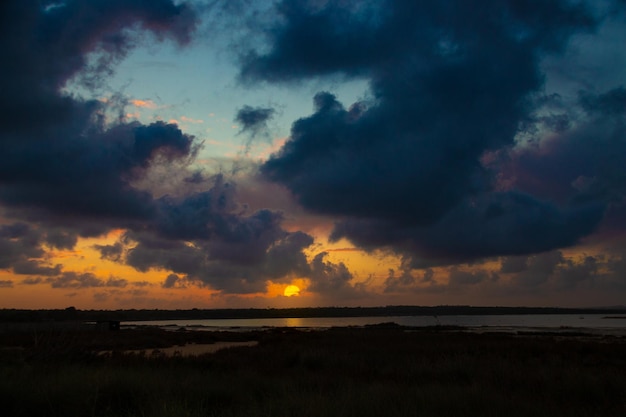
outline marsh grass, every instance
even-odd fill
[[[555,335],[521,336],[423,330],[410,332],[397,328],[338,328],[316,332],[304,332],[282,329],[249,335],[197,334],[190,332],[173,336],[168,332],[130,333],[99,342],[106,348],[149,347],[141,343],[156,343],[160,346],[192,340],[218,340],[222,337],[257,338],[260,343],[253,347],[238,347],[196,357],[172,357],[125,354],[120,349],[105,358],[90,354],[90,349],[98,347],[95,335],[43,335],[36,345],[27,343],[23,352],[0,361],[0,400],[9,416],[299,416],[553,416],[626,416],[626,339],[562,338]],[[54,338],[66,340],[63,349],[37,350],[55,345]]]

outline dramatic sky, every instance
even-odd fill
[[[251,1],[239,0],[5,0],[0,7],[0,308],[64,308],[72,305],[80,309],[340,306],[418,304],[601,306],[625,304],[626,293],[626,0],[365,0]]]

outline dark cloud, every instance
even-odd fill
[[[0,226],[0,268],[7,269],[24,262],[31,258],[39,258],[44,255],[44,251],[41,247],[42,241],[42,235],[28,224],[21,222]]]
[[[232,239],[215,236],[207,240],[196,240],[189,242],[160,238],[153,235],[127,235],[126,240],[134,246],[127,251],[125,262],[136,269],[145,272],[152,269],[173,271],[176,275],[186,275],[188,282],[194,282],[229,293],[264,292],[267,280],[280,280],[293,276],[302,276],[308,273],[309,267],[303,250],[312,244],[313,238],[301,232],[286,232],[270,219],[260,223],[258,217],[247,218],[243,217],[237,228],[244,228],[248,230],[231,236]]]
[[[269,278],[276,279],[290,275],[303,276],[307,276],[311,270],[306,256],[303,252],[304,249],[310,247],[313,243],[313,238],[307,234],[299,231],[287,234],[283,239],[276,243],[268,250],[263,271]]]
[[[26,285],[36,285],[40,284],[44,281],[42,277],[27,277],[21,281],[21,284]]]
[[[584,109],[587,115],[578,117],[575,124],[559,131],[537,144],[519,147],[507,154],[501,171],[516,187],[530,193],[562,202],[573,201],[605,201],[613,204],[623,202],[626,195],[626,172],[622,162],[626,156],[626,90],[621,87],[599,94],[580,92],[580,106],[572,106],[574,110]]]
[[[111,295],[105,292],[95,292],[93,296],[94,301],[99,302],[104,302],[108,300],[110,296]]]
[[[4,94],[0,100],[0,202],[7,208],[7,216],[27,219],[37,225],[18,223],[0,227],[1,267],[12,267],[14,273],[40,275],[23,280],[23,284],[49,283],[53,288],[124,287],[128,281],[116,278],[101,279],[90,273],[62,272],[60,265],[48,266],[40,260],[46,248],[67,249],[74,247],[79,236],[96,236],[113,227],[124,225],[124,218],[149,219],[155,203],[147,192],[134,189],[130,183],[140,177],[153,161],[187,158],[194,153],[193,138],[182,133],[176,126],[159,122],[146,126],[136,123],[110,123],[105,119],[105,104],[63,94],[61,89],[72,77],[88,75],[91,81],[109,73],[110,66],[125,55],[133,40],[129,29],[141,24],[159,36],[169,36],[184,44],[193,25],[193,16],[185,6],[175,6],[168,1],[144,2],[65,2],[60,6],[47,9],[43,3],[25,2],[4,2],[2,46],[9,58],[3,61],[3,76],[0,82]],[[99,54],[97,66],[93,67],[89,60],[93,54]],[[114,260],[115,250],[108,250],[102,255]]]
[[[154,158],[181,158],[193,153],[193,138],[182,133],[176,126],[159,122],[147,126],[119,121],[112,125],[105,114],[106,104],[63,93],[63,88],[74,78],[83,76],[92,79],[109,75],[113,64],[123,58],[135,42],[134,28],[141,27],[161,38],[169,37],[182,44],[187,42],[196,22],[192,12],[185,4],[177,5],[168,0],[151,1],[67,1],[59,4],[35,1],[4,1],[1,22],[4,34],[0,40],[5,56],[2,68],[0,110],[0,202],[6,206],[43,212],[41,219],[56,223],[63,218],[66,224],[73,222],[72,218],[142,218],[153,210],[149,193],[132,188],[130,182],[140,176]],[[48,240],[54,246],[60,248],[73,246],[77,237],[61,233]]]
[[[254,214],[256,221],[251,220],[245,227],[241,218],[241,209],[236,199],[236,189],[234,183],[226,181],[222,174],[214,177],[208,190],[177,198],[167,195],[157,200],[158,210],[155,220],[156,226],[160,235],[174,239],[208,239],[213,236],[218,236],[225,239],[233,241],[245,239],[244,234],[264,222],[277,223],[281,215],[277,213],[261,210]]]
[[[117,242],[112,245],[94,245],[94,249],[98,250],[100,253],[101,259],[105,259],[117,262],[122,258],[124,246],[119,242]]]
[[[45,239],[47,244],[53,248],[60,249],[60,250],[73,248],[76,244],[78,239],[77,235],[71,231],[66,230],[62,230],[48,229]]]
[[[128,285],[128,281],[126,279],[122,278],[113,277],[109,277],[105,282],[105,286],[108,287],[123,288],[127,286]]]
[[[182,278],[175,274],[169,274],[166,278],[162,285],[163,288],[183,288],[185,287]]]
[[[489,279],[489,275],[486,271],[482,270],[468,271],[461,270],[457,268],[452,268],[449,272],[449,286],[464,285],[476,285],[480,283]]]
[[[300,232],[288,233],[280,225],[283,215],[263,208],[250,213],[236,201],[234,183],[189,169],[201,144],[172,124],[158,121],[148,125],[126,121],[124,116],[125,98],[114,97],[107,103],[64,92],[70,82],[87,89],[97,89],[112,72],[115,65],[142,39],[140,30],[151,33],[159,40],[168,38],[182,45],[188,43],[196,24],[196,16],[188,5],[167,0],[98,1],[50,3],[35,1],[3,2],[1,45],[5,54],[2,70],[0,108],[0,201],[7,216],[29,221],[0,227],[1,268],[12,268],[15,273],[43,276],[53,288],[122,287],[128,284],[123,278],[104,280],[91,273],[65,272],[58,266],[48,266],[42,259],[46,248],[69,249],[74,247],[79,237],[100,236],[115,227],[128,230],[123,239],[113,244],[95,246],[103,259],[127,263],[139,270],[164,269],[197,282],[233,292],[262,290],[266,279],[281,279],[285,275],[303,272],[308,266],[302,250],[312,243],[312,238]],[[236,115],[245,132],[259,133],[274,113],[274,109],[245,107]],[[168,178],[178,178],[184,190],[174,194],[159,192],[159,187],[152,184],[152,170],[168,171]]]
[[[602,254],[590,255],[584,254],[566,256],[560,251],[552,251],[541,254],[517,258],[521,266],[514,271],[501,272],[510,274],[510,284],[515,291],[524,290],[534,292],[538,290],[557,293],[564,293],[583,290],[590,294],[595,291],[613,292],[617,295],[626,288],[626,279],[624,279],[625,254],[623,250],[609,256]],[[506,262],[509,260],[503,260],[502,265]],[[522,262],[526,267],[521,267]]]
[[[402,265],[399,272],[391,269],[384,283],[384,292],[393,294],[420,293],[429,293],[468,294],[478,288],[482,294],[512,297],[521,296],[523,300],[528,295],[554,300],[556,296],[562,300],[570,298],[587,303],[582,305],[592,306],[594,297],[600,294],[614,293],[617,300],[626,286],[625,272],[626,268],[626,253],[621,249],[609,255],[602,253],[593,255],[572,253],[566,254],[559,250],[555,250],[537,254],[520,256],[500,257],[500,269],[495,271],[475,265],[457,265],[440,268],[435,271],[428,268],[420,270],[413,269],[407,264]]]
[[[32,242],[37,240],[37,238],[33,239],[33,235],[31,226],[29,224],[21,222],[16,222],[18,223],[0,225],[0,238],[11,239],[18,239],[27,238],[27,240]]]
[[[345,71],[351,74],[358,74],[363,72],[371,60],[377,60],[394,53],[388,49],[394,45],[387,45],[388,54],[382,48],[386,40],[381,37],[377,39],[374,32],[377,18],[377,5],[370,7],[367,2],[361,2],[365,7],[359,7],[345,2],[341,7],[336,7],[339,2],[332,2],[329,7],[316,8],[313,2],[296,2],[282,1],[277,4],[277,10],[284,24],[261,28],[270,41],[271,49],[270,53],[262,54],[254,50],[248,50],[243,54],[241,76],[244,81],[260,79],[271,81],[296,81],[306,77]]]
[[[226,293],[264,292],[267,280],[279,281],[293,277],[311,277],[312,281],[333,275],[341,276],[324,271],[324,264],[328,268],[339,268],[346,274],[350,274],[345,265],[337,266],[329,262],[325,263],[320,259],[309,264],[303,251],[313,243],[313,238],[302,232],[286,232],[279,225],[279,218],[265,210],[248,216],[228,217],[227,213],[214,213],[211,218],[215,220],[217,216],[226,216],[218,223],[229,226],[211,229],[210,238],[201,236],[192,241],[182,241],[159,237],[154,234],[133,234],[129,232],[123,239],[129,249],[125,250],[126,256],[122,261],[140,271],[145,272],[151,269],[173,271],[162,285],[167,288],[178,288],[182,281],[181,275],[185,275],[185,281],[198,283]]]
[[[614,290],[622,290],[626,289],[626,253],[624,253],[619,256],[615,256],[609,259],[606,263],[608,267],[609,271],[608,279],[606,279],[609,289]]]
[[[207,180],[206,179],[202,173],[201,171],[196,171],[189,175],[190,176],[184,178],[184,182],[194,184],[200,184]]]
[[[469,52],[488,53],[497,48],[508,52],[507,59],[513,59],[514,52],[527,52],[525,48],[559,49],[574,29],[582,25],[588,26],[592,22],[584,9],[562,1],[487,2],[478,7],[459,1],[447,3],[397,1],[331,2],[304,1],[300,2],[282,1],[276,6],[281,19],[274,19],[275,24],[263,30],[270,43],[269,52],[263,53],[253,50],[243,54],[241,75],[244,80],[257,79],[278,82],[298,80],[307,77],[337,73],[352,76],[359,75],[385,77],[397,76],[399,83],[404,84],[406,74],[401,71],[418,71],[420,66],[440,65],[446,63],[436,62],[438,57],[459,59],[461,65]],[[426,62],[424,58],[433,59],[432,63]],[[407,64],[418,68],[408,68]]]
[[[196,248],[190,245],[186,245],[182,242],[154,238],[147,236],[133,236],[127,236],[125,240],[138,242],[138,244],[128,251],[125,261],[136,269],[142,272],[147,272],[150,268],[165,269],[184,274],[193,274],[197,271],[201,270],[204,260],[202,253]]]
[[[552,251],[529,256],[524,260],[525,268],[520,266],[517,271],[514,279],[518,285],[528,288],[534,288],[545,284],[549,282],[559,267],[565,265],[566,261],[561,251]]]
[[[28,275],[55,276],[59,275],[61,273],[62,265],[58,264],[53,267],[42,265],[40,262],[32,260],[20,260],[13,265],[13,271],[15,274]]]
[[[267,129],[267,122],[275,115],[275,109],[266,107],[253,107],[246,105],[237,111],[235,118],[235,121],[241,125],[240,130],[241,133],[247,133],[254,137],[258,135]]]
[[[392,293],[399,292],[404,290],[411,289],[416,285],[417,279],[411,272],[410,270],[405,269],[401,271],[400,270],[401,274],[397,275],[395,269],[390,269],[388,276],[385,281],[384,286],[384,293]]]
[[[499,286],[500,276],[495,272],[480,268],[475,265],[457,265],[434,270],[429,268],[414,270],[410,264],[406,263],[401,266],[399,273],[391,269],[384,283],[384,293],[403,294],[409,293],[418,294],[439,294],[443,293],[454,294],[466,294],[466,291],[471,291],[475,288],[479,288],[483,291]]]
[[[581,92],[580,100],[583,107],[587,112],[594,114],[599,114],[605,116],[613,116],[622,117],[626,116],[626,89],[622,86],[598,95],[587,92]]]
[[[311,271],[309,276],[311,283],[307,290],[330,296],[347,296],[353,294],[355,289],[351,282],[354,278],[352,274],[343,262],[335,263],[325,260],[328,252],[322,252],[315,256],[311,263]]]
[[[152,198],[147,192],[135,189],[129,184],[157,153],[171,157],[187,154],[190,150],[192,138],[185,135],[173,125],[158,122],[146,127],[135,123],[121,125],[96,133],[88,140],[78,137],[53,138],[27,143],[17,143],[3,142],[5,161],[0,169],[0,177],[5,180],[0,188],[0,198],[4,204],[16,206],[33,206],[49,212],[68,217],[72,215],[85,217],[140,218],[148,217],[154,209]]]
[[[13,281],[9,280],[0,280],[0,288],[13,288]]]
[[[98,288],[102,287],[121,288],[125,287],[129,284],[126,279],[111,277],[106,280],[99,278],[90,272],[80,273],[69,271],[54,277],[45,278],[44,282],[49,283],[52,288]]]
[[[104,282],[91,273],[85,273],[67,272],[62,275],[57,277],[47,279],[46,282],[50,284],[54,288],[81,288],[100,287],[104,286]]]
[[[571,259],[565,260],[565,266],[562,270],[559,279],[561,286],[565,288],[573,288],[584,282],[595,280],[601,264],[595,256],[584,256],[581,261],[577,262]]]
[[[38,137],[43,133],[60,134],[67,130],[83,130],[98,106],[95,102],[81,100],[61,94],[60,89],[73,77],[86,71],[92,73],[92,78],[110,74],[111,65],[124,57],[134,42],[130,29],[140,26],[161,38],[168,37],[182,43],[186,43],[195,24],[195,17],[187,5],[175,5],[169,0],[146,2],[140,0],[122,1],[66,1],[60,4],[31,0],[3,2],[2,25],[4,34],[0,40],[5,56],[3,63],[2,91],[6,92],[0,102],[0,120],[3,134],[19,134]],[[95,65],[89,59],[94,53],[100,55]]]
[[[165,196],[158,200],[155,217],[141,230],[128,230],[116,244],[95,246],[103,258],[125,263],[144,273],[152,269],[172,271],[178,277],[185,276],[187,281],[199,283],[222,291],[235,293],[264,291],[267,280],[279,280],[294,276],[304,276],[311,270],[303,250],[313,244],[313,238],[302,232],[288,232],[281,227],[283,217],[281,213],[263,209],[249,213],[236,201],[236,186],[219,175],[213,177],[208,190],[180,197]],[[166,281],[167,286],[179,283],[170,276]]]
[[[372,250],[378,247],[391,246],[409,259],[412,267],[421,267],[445,264],[452,262],[464,262],[499,255],[541,252],[557,247],[569,246],[577,243],[580,237],[589,234],[601,219],[604,211],[604,205],[592,204],[562,210],[550,203],[538,201],[527,195],[510,192],[486,194],[459,204],[438,221],[428,226],[410,226],[405,222],[358,219],[343,220],[337,224],[331,238],[336,239],[347,237],[360,246]]]
[[[619,100],[624,100],[624,91],[622,87],[599,93],[582,92],[577,103],[569,111],[580,113],[573,124],[566,129],[554,133],[536,143],[518,147],[504,154],[498,168],[501,181],[533,195],[572,207],[589,205],[604,206],[604,220],[598,229],[596,240],[604,236],[616,236],[626,231],[626,170],[623,162],[626,158],[626,105]]]
[[[153,284],[147,281],[135,281],[129,284],[133,285],[131,286],[140,287],[148,287],[153,285]]]
[[[528,269],[528,264],[526,256],[513,256],[509,257],[502,257],[501,262],[500,273],[516,273],[524,271]]]
[[[389,247],[420,264],[420,257],[435,258],[435,262],[454,262],[498,255],[534,253],[574,244],[596,229],[604,214],[607,199],[555,201],[547,197],[513,189],[497,191],[497,172],[486,168],[482,157],[490,152],[513,147],[519,133],[536,122],[539,95],[543,87],[542,58],[563,52],[573,34],[591,31],[599,21],[585,4],[557,1],[496,1],[483,3],[478,7],[461,2],[364,2],[357,6],[336,2],[282,2],[277,6],[282,17],[265,33],[270,45],[264,52],[250,51],[242,55],[241,78],[245,81],[291,82],[318,76],[366,77],[370,82],[371,98],[346,109],[334,95],[323,91],[314,97],[314,114],[294,122],[288,142],[260,168],[268,179],[284,184],[303,206],[318,213],[341,216],[333,233],[334,240],[344,237],[365,248]],[[588,100],[590,108],[618,109],[622,94],[618,91],[600,101]],[[541,117],[542,122],[558,131],[566,130],[571,123],[566,114]]]

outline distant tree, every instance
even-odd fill
[[[71,306],[64,309],[65,313],[64,315],[66,319],[73,318],[75,318],[77,315],[77,309],[73,306]]]

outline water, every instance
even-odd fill
[[[199,319],[122,322],[123,326],[134,326],[145,325],[162,327],[175,330],[179,328],[190,328],[200,330],[218,330],[241,331],[281,327],[312,329],[323,329],[337,326],[341,327],[352,326],[360,327],[392,322],[404,326],[420,327],[441,325],[446,326],[460,326],[473,331],[583,331],[591,333],[608,334],[626,334],[626,316],[617,316],[623,319],[607,318],[606,314],[587,314],[583,315],[565,314],[546,315],[536,314],[526,315],[455,315],[433,316],[392,316],[370,317],[332,317],[236,319]]]

